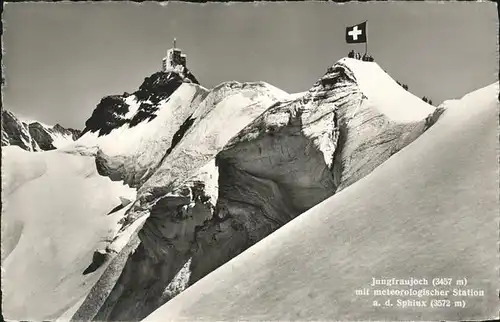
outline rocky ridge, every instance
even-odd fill
[[[104,97],[93,112],[91,116],[86,122],[82,135],[88,132],[97,132],[99,136],[109,134],[113,130],[127,124],[131,127],[133,127],[144,121],[150,121],[156,118],[160,102],[168,98],[181,84],[186,83],[199,84],[197,80],[187,68],[180,71],[157,72],[145,78],[138,90],[131,94],[127,93],[120,95],[112,95]],[[138,102],[138,106],[130,107],[136,102]]]
[[[24,150],[29,151],[44,151],[53,150],[68,144],[73,141],[77,140],[80,135],[80,131],[73,129],[64,127],[59,124],[52,126],[45,125],[36,121],[26,122],[22,121],[13,113],[7,110],[2,110],[2,125],[1,129],[2,135],[2,146],[8,146],[13,145],[18,146]]]

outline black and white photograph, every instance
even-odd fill
[[[328,1],[221,3],[165,2],[8,2],[3,5],[1,147],[2,208],[1,217],[1,319],[7,321],[458,321],[498,321],[500,308],[499,96],[498,9],[494,1],[371,1],[338,3]]]

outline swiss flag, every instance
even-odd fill
[[[349,27],[346,28],[346,42],[349,43],[366,43],[367,41],[366,28],[366,20],[365,22]]]

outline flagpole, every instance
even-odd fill
[[[366,34],[365,35],[366,39],[365,46],[365,55],[367,55],[367,47],[368,39],[367,34]],[[366,31],[369,29],[365,28],[365,34],[366,33]],[[365,23],[367,23],[367,20],[365,20]]]

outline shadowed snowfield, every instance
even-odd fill
[[[102,268],[91,274],[84,274],[85,270],[92,264],[94,251],[107,244],[108,239],[113,238],[118,227],[117,223],[127,208],[111,213],[114,208],[121,204],[120,196],[130,200],[135,200],[135,190],[97,174],[94,158],[77,155],[71,155],[54,151],[37,153],[24,151],[17,147],[2,147],[2,195],[4,202],[2,206],[2,272],[3,314],[7,317],[20,317],[31,320],[53,319],[58,317],[87,293],[102,272]]]
[[[491,319],[498,316],[499,308],[497,285],[498,195],[498,83],[467,95],[461,100],[450,101],[445,104],[446,110],[434,126],[363,179],[314,207],[202,279],[147,317],[145,321],[192,321],[201,319],[210,321],[261,320],[450,320]],[[389,297],[355,296],[355,290],[368,287],[373,278],[428,278],[441,277],[457,279],[467,277],[468,286],[441,288],[452,290],[456,288],[482,290],[485,295],[481,297],[456,297],[450,292],[449,300],[466,300],[466,308],[398,308],[395,303],[398,297],[393,297],[394,307],[372,307],[372,300],[383,302]],[[399,297],[405,299],[420,299],[415,297]],[[424,297],[419,300],[432,300]]]

